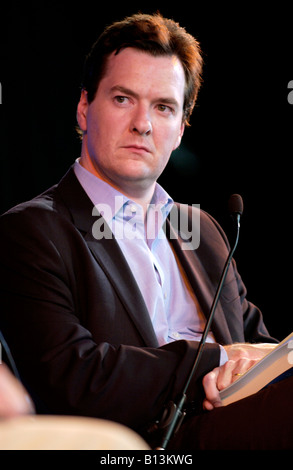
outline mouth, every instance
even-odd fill
[[[144,153],[149,153],[151,152],[149,148],[145,146],[140,145],[130,144],[131,145],[123,146],[123,148],[133,153],[143,154]]]

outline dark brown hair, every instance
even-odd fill
[[[114,52],[117,54],[123,49],[127,47],[132,47],[146,52],[155,56],[164,55],[177,56],[181,62],[185,73],[185,92],[183,112],[183,120],[187,124],[193,109],[201,82],[202,60],[199,44],[196,39],[177,23],[170,19],[166,19],[159,14],[149,15],[140,13],[126,18],[107,27],[92,47],[91,51],[86,58],[83,71],[82,88],[87,91],[89,104],[93,101],[100,81],[105,73],[108,56]]]

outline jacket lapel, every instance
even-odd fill
[[[205,270],[200,258],[197,253],[197,250],[189,250],[183,249],[183,244],[185,243],[181,237],[173,228],[170,223],[169,219],[167,219],[167,234],[169,234],[171,244],[182,266],[185,271],[191,286],[195,294],[204,315],[207,318],[209,314],[217,287],[218,286],[212,283]],[[211,329],[216,339],[220,343],[231,343],[232,340],[224,313],[220,302],[219,300],[215,313],[214,319],[212,323]]]
[[[128,312],[128,313],[144,341],[147,346],[158,347],[158,342],[144,301],[140,291],[122,252],[117,242],[114,238],[110,239],[103,238],[98,241],[92,238],[92,233],[87,232],[85,239],[96,260],[103,269],[108,278],[111,282],[122,303]]]
[[[92,230],[93,225],[98,218],[102,215],[92,216],[93,205],[75,176],[73,168],[71,168],[58,185],[58,193],[63,202],[58,205],[58,210],[65,212],[70,216],[75,226],[81,233],[94,257],[105,273],[123,304],[146,345],[150,347],[158,347],[158,342],[144,301],[140,291],[127,262],[117,242],[114,237],[110,238],[102,237],[99,241],[93,237]]]

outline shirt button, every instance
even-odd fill
[[[133,213],[137,212],[136,211],[136,206],[132,204],[130,207],[130,211]]]
[[[177,332],[173,332],[173,335],[172,336],[177,339],[178,339],[182,336]]]

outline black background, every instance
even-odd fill
[[[182,3],[148,2],[146,7],[128,2],[56,2],[15,2],[7,6],[1,6],[0,81],[2,85],[2,103],[0,107],[0,180],[1,188],[0,211],[3,212],[17,203],[34,196],[57,182],[79,155],[80,144],[75,132],[75,115],[84,56],[106,25],[138,11],[152,13],[158,10],[164,15],[175,19],[199,40],[204,54],[204,81],[190,127],[186,131],[180,150],[175,152],[159,181],[175,200],[192,204],[199,204],[219,221],[230,237],[231,223],[227,210],[227,202],[230,194],[236,192],[242,194],[245,210],[242,219],[240,243],[235,256],[240,271],[248,289],[248,298],[262,309],[270,333],[281,339],[293,330],[291,293],[292,289],[291,222],[291,170],[293,107],[288,101],[288,82],[293,79],[293,43],[292,12],[286,3],[254,4],[249,2],[233,4],[205,2]]]

